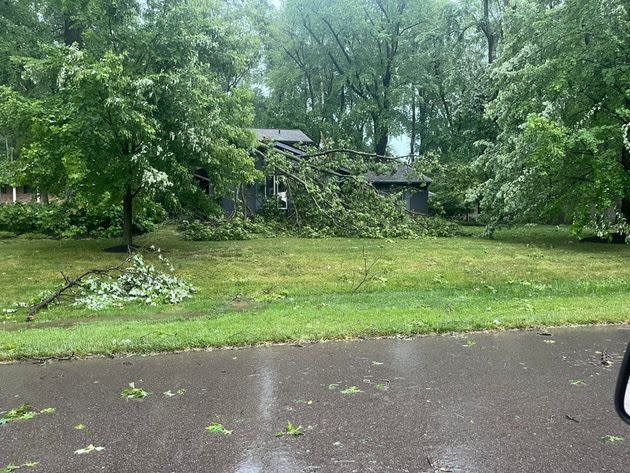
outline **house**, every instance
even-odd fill
[[[429,187],[433,180],[425,176],[415,176],[412,169],[407,163],[399,166],[395,173],[388,175],[376,175],[369,172],[366,176],[366,180],[371,183],[377,191],[386,194],[397,192],[404,187],[403,198],[407,210],[413,213],[428,215]]]
[[[432,181],[428,178],[423,176],[415,176],[410,166],[406,164],[401,164],[394,174],[388,175],[377,175],[369,172],[365,177],[378,191],[387,194],[403,190],[403,200],[408,211],[420,214],[428,214],[428,188]],[[254,214],[260,211],[267,200],[275,198],[279,209],[284,210],[288,209],[290,205],[290,199],[284,184],[284,177],[280,175],[269,175],[262,181],[244,188],[241,195],[223,197],[221,203],[226,214],[232,214],[236,209],[235,198],[244,206],[248,214]],[[263,145],[255,151],[257,169],[263,170],[266,156],[271,148],[293,159],[298,163],[300,159],[305,159],[308,154],[304,147],[314,145],[313,141],[300,130],[284,129],[254,129],[258,139]],[[196,176],[206,192],[211,193],[211,187],[203,170],[199,170]]]

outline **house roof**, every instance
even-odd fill
[[[253,129],[260,141],[275,141],[285,143],[304,143],[309,144],[314,142],[301,130],[293,129]]]
[[[418,177],[410,166],[406,164],[401,164],[393,174],[379,175],[369,172],[365,175],[368,182],[375,183],[389,184],[408,185],[429,184],[433,181],[429,177],[423,176]]]

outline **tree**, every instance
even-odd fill
[[[256,43],[248,34],[246,23],[239,18],[232,4],[210,0],[197,2],[182,0],[125,1],[89,0],[81,11],[63,12],[64,37],[72,36],[71,45],[53,45],[45,59],[26,59],[27,71],[50,70],[56,71],[58,88],[45,99],[44,113],[34,119],[27,145],[22,150],[18,164],[30,169],[45,157],[64,167],[67,188],[95,199],[109,198],[123,203],[124,217],[123,233],[126,246],[132,244],[132,218],[134,201],[159,191],[169,192],[175,199],[180,187],[194,186],[193,176],[197,168],[205,168],[218,194],[239,183],[251,181],[256,174],[249,152],[254,142],[253,134],[247,130],[252,120],[249,92],[239,86],[239,81],[255,59]]]
[[[487,171],[489,177],[476,191],[491,219],[489,231],[498,223],[549,217],[565,213],[572,220],[579,234],[587,225],[605,236],[610,231],[630,235],[630,148],[628,136],[630,117],[630,6],[626,0],[568,0],[564,2],[521,2],[506,18],[504,54],[493,73],[498,85],[498,94],[489,107],[488,114],[499,126],[499,136],[477,162],[477,166]]]

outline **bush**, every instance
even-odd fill
[[[275,234],[268,225],[251,220],[240,215],[230,219],[216,219],[206,223],[198,221],[189,222],[184,221],[181,228],[185,240],[198,241],[217,241],[240,240],[247,240],[258,234],[271,236]]]
[[[400,217],[398,222],[393,222],[388,219],[380,219],[373,217],[368,213],[356,216],[352,226],[342,227],[327,224],[295,226],[287,219],[275,220],[268,216],[264,218],[259,216],[254,219],[248,219],[241,215],[232,219],[219,219],[208,222],[195,221],[191,222],[184,221],[180,228],[185,240],[200,241],[212,241],[245,240],[258,236],[268,237],[281,236],[294,236],[306,238],[344,237],[365,238],[404,238],[409,239],[427,237],[446,237],[466,234],[463,228],[453,222],[437,217],[419,216],[411,215],[406,213]]]
[[[68,238],[89,237],[109,238],[121,235],[123,218],[121,205],[112,205],[105,199],[96,205],[80,199],[74,199],[63,202],[53,202],[45,205],[36,203],[19,203],[0,205],[0,232],[8,232],[14,235],[37,234],[52,237]],[[155,223],[164,220],[165,214],[162,207],[149,201],[138,206],[135,210],[133,225],[135,233],[145,233],[153,230]]]
[[[6,239],[15,238],[16,236],[17,235],[13,232],[7,231],[0,231],[0,239]]]

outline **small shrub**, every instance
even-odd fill
[[[181,228],[183,233],[184,239],[194,241],[218,241],[247,240],[257,235],[271,236],[275,233],[269,225],[254,220],[248,219],[241,215],[229,219],[216,219],[206,223],[198,221],[188,222],[184,221]]]
[[[9,239],[17,237],[15,236],[17,235],[13,232],[7,231],[0,231],[0,239]]]
[[[13,235],[30,235],[23,238],[34,239],[33,235],[44,235],[48,237],[70,238],[89,237],[110,238],[122,235],[123,214],[121,205],[113,205],[107,198],[96,204],[77,198],[62,201],[56,201],[45,205],[32,202],[0,205],[0,232],[8,232]],[[162,207],[158,203],[140,201],[135,209],[133,222],[134,232],[139,234],[152,231],[156,222],[163,221],[166,216]]]

